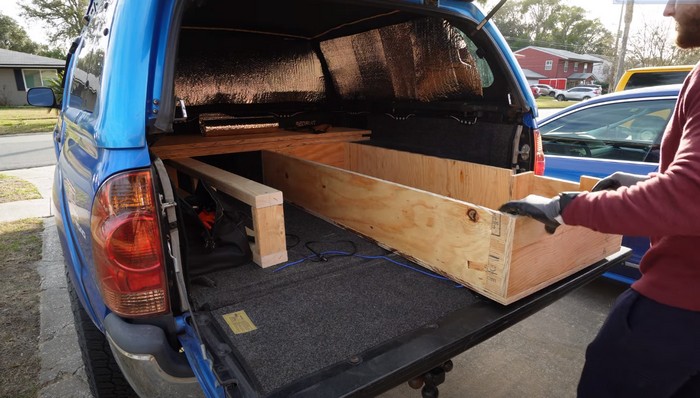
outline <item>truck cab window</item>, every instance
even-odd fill
[[[113,14],[114,5],[109,2],[98,1],[95,5],[95,11],[87,27],[80,46],[77,52],[76,66],[72,78],[69,102],[68,106],[92,113],[96,110],[100,89],[105,55],[109,40],[108,36]]]

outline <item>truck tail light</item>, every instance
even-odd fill
[[[535,156],[534,175],[543,175],[545,170],[545,157],[543,149],[542,139],[539,130],[535,129],[533,132],[534,136],[534,141],[535,145],[534,152]]]
[[[107,306],[117,314],[129,317],[147,316],[167,313],[169,309],[166,278],[164,268],[164,260],[159,223],[154,197],[151,172],[147,169],[118,174],[108,179],[98,190],[92,209],[91,226],[94,260],[98,285]]]

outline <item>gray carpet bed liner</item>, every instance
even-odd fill
[[[283,264],[263,269],[252,263],[229,270],[211,274],[206,280],[193,283],[191,290],[194,308],[213,317],[238,354],[238,359],[256,379],[264,396],[296,380],[310,375],[433,322],[478,300],[479,296],[453,282],[426,275],[427,270],[360,237],[320,219],[294,206],[284,205],[288,245],[299,242],[289,249],[289,264],[307,257],[312,258],[287,267]],[[257,329],[245,333],[235,334],[222,316],[243,310]],[[347,241],[352,241],[357,249],[356,256],[327,256],[327,261],[319,261],[305,245],[308,241],[315,251],[353,251],[353,246]],[[394,263],[390,260],[416,268],[410,269]],[[371,256],[383,256],[387,258],[366,258]]]

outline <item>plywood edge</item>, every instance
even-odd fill
[[[593,187],[600,179],[600,178],[589,176],[584,175],[580,177],[579,188],[582,191],[591,191]]]
[[[159,138],[150,148],[153,153],[162,159],[168,159],[221,154],[254,151],[268,149],[282,148],[319,143],[349,141],[362,141],[368,139],[372,132],[368,130],[334,127],[324,133],[318,134],[306,132],[280,130],[273,132],[224,136],[204,137],[200,135],[167,135]]]
[[[312,145],[302,145],[284,148],[270,149],[274,151],[310,160],[329,165],[343,168],[347,168],[347,149],[348,145],[353,145],[345,141],[339,141],[341,142],[320,143]]]
[[[509,303],[526,296],[542,288],[558,281],[593,264],[618,251],[621,244],[621,236],[601,233],[583,227],[569,226],[560,226],[554,234],[542,236],[535,242],[528,245],[513,248],[507,300]],[[526,232],[518,228],[518,234]]]
[[[169,159],[168,164],[194,177],[204,179],[210,184],[219,190],[245,203],[254,208],[260,208],[269,206],[280,205],[283,203],[282,192],[238,175],[190,158]]]
[[[533,190],[533,186],[535,178],[535,174],[531,172],[527,172],[511,176],[510,191],[510,200],[518,200],[523,198],[530,194]]]
[[[512,256],[512,249],[513,237],[515,233],[515,218],[504,214],[493,213],[491,237],[489,247],[489,253],[488,262],[483,264],[471,263],[467,263],[467,268],[473,270],[480,271],[480,274],[475,274],[471,278],[464,280],[456,279],[459,283],[501,304],[505,304],[507,296],[508,282],[510,278],[510,267]]]
[[[579,184],[577,183],[565,180],[542,176],[534,176],[533,180],[532,189],[530,193],[546,197],[553,197],[562,192],[573,191],[579,191],[580,189]]]

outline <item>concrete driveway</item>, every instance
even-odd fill
[[[446,382],[439,386],[440,398],[550,398],[574,398],[587,344],[593,339],[615,299],[627,287],[607,279],[601,278],[566,296],[550,306],[453,359],[454,369],[446,375]],[[85,378],[65,285],[62,260],[53,218],[49,218],[45,224],[44,241],[44,257],[38,266],[42,276],[40,349],[42,358],[40,380],[43,386],[39,397],[91,397]],[[394,398],[421,397],[420,390],[413,390],[406,383],[381,395],[382,398]]]

